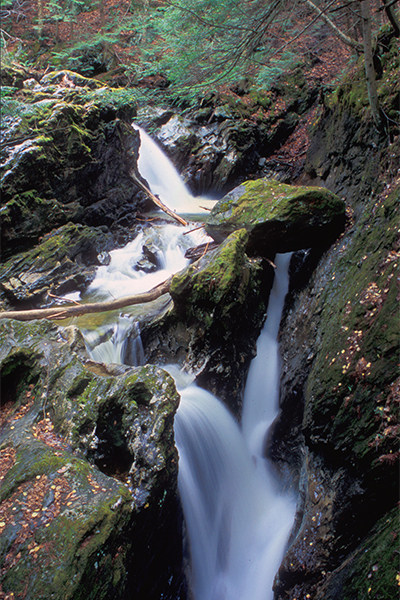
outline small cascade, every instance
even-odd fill
[[[264,438],[269,423],[275,415],[279,375],[276,344],[264,344],[265,331],[275,342],[287,286],[287,270],[290,257],[286,256],[278,258],[277,275],[273,289],[266,323],[258,347],[258,360],[251,373],[245,395],[245,429],[242,431],[225,406],[209,393],[192,384],[180,391],[181,403],[175,418],[175,436],[180,458],[178,483],[188,535],[191,559],[191,584],[195,600],[273,600],[272,583],[279,566],[293,522],[295,506],[293,499],[282,495],[277,490],[277,482],[267,468],[267,461],[263,458],[261,445],[255,450],[248,447],[249,439],[252,445],[253,434],[259,437],[258,409]],[[254,383],[262,380],[259,371],[266,373],[260,388]]]
[[[244,393],[242,420],[242,430],[247,444],[253,456],[257,458],[263,456],[263,445],[266,433],[270,425],[277,415],[278,411],[280,370],[279,351],[277,339],[284,301],[289,285],[288,269],[292,253],[287,254],[277,255],[275,259],[277,267],[275,273],[274,284],[270,294],[266,321],[257,342],[257,355],[251,362]]]
[[[134,124],[133,126],[140,132],[141,143],[139,153],[138,168],[140,173],[147,181],[153,194],[158,196],[165,205],[173,211],[179,214],[206,214],[212,207],[216,201],[208,198],[196,198],[192,196],[172,163],[160,148],[144,130]]]
[[[174,273],[179,271],[189,264],[189,260],[185,258],[185,251],[192,245],[196,245],[197,239],[201,239],[201,234],[196,236],[196,232],[188,235],[182,235],[191,229],[176,225],[165,225],[163,226],[155,226],[142,232],[131,242],[124,247],[114,250],[110,254],[111,259],[108,265],[102,265],[97,269],[96,276],[87,291],[86,296],[90,297],[93,294],[104,296],[108,299],[141,293],[147,291],[165,280]],[[144,257],[144,247],[155,247],[153,262],[150,269],[144,269],[141,264]]]
[[[83,296],[84,301],[103,300],[141,293],[149,290],[164,281],[173,274],[181,270],[190,263],[185,256],[186,250],[209,239],[205,234],[198,230],[189,232],[191,228],[171,224],[147,228],[139,233],[135,239],[122,248],[111,251],[109,264],[98,267],[95,278]],[[144,364],[144,353],[141,340],[138,321],[130,314],[121,314],[114,317],[112,321],[90,329],[82,325],[81,330],[89,354],[94,360],[106,363],[127,364],[136,366]],[[168,299],[161,300],[164,306]]]
[[[107,364],[111,363],[118,364],[125,364],[137,366],[143,365],[145,361],[144,350],[140,334],[139,324],[129,315],[122,314],[118,316],[116,321],[108,326],[100,327],[92,331],[88,331],[82,330],[87,350],[90,356],[93,360]]]

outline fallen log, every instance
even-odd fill
[[[133,173],[130,174],[134,182],[153,202],[155,204],[162,210],[167,214],[184,226],[188,225],[188,222],[168,208],[158,197],[154,195],[140,179]]]
[[[0,312],[0,319],[13,319],[23,321],[28,321],[38,319],[63,319],[75,316],[80,316],[85,314],[105,312],[130,306],[150,302],[169,292],[172,276],[166,280],[148,291],[140,294],[133,295],[110,301],[85,304],[76,304],[66,307],[61,307],[41,308],[29,310],[3,311]]]

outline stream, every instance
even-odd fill
[[[193,382],[193,377],[181,372],[173,365],[167,368],[175,380],[182,399],[175,418],[175,435],[179,456],[179,471],[178,486],[184,514],[190,555],[190,585],[194,600],[273,600],[273,580],[282,559],[293,522],[295,510],[295,498],[281,492],[279,483],[264,456],[264,443],[268,428],[278,413],[279,379],[280,372],[277,336],[287,286],[290,255],[277,255],[277,268],[269,302],[267,319],[257,344],[257,355],[251,364],[245,390],[241,427],[223,403]],[[200,230],[190,232],[196,225],[182,226],[168,224],[147,227],[125,247],[111,252],[109,263],[98,268],[96,276],[84,298],[109,299],[146,291],[189,264],[184,251],[210,239]],[[190,195],[170,161],[146,133],[140,130],[141,140],[139,171],[148,182],[151,190],[170,208],[183,216],[203,214],[213,202],[205,198],[195,199]],[[141,365],[145,361],[136,312],[127,309],[125,313],[105,322],[99,327],[81,327],[88,351],[95,361]],[[160,311],[166,303],[165,298],[150,310]]]

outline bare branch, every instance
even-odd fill
[[[15,311],[0,311],[0,319],[13,319],[23,321],[29,321],[39,319],[60,319],[87,314],[105,312],[120,309],[125,307],[150,302],[169,292],[172,277],[171,277],[147,292],[110,301],[87,304],[83,304],[66,307],[39,308],[39,309]]]
[[[363,50],[363,45],[352,38],[343,33],[324,12],[320,9],[310,0],[302,0],[309,8],[318,14],[320,18],[326,22],[331,28],[334,32],[336,36],[340,39],[346,44],[356,49],[357,51],[362,52]]]
[[[144,191],[149,198],[160,208],[167,214],[184,226],[188,225],[187,221],[175,213],[162,203],[162,201],[150,191],[145,184],[141,182],[139,178],[133,173],[131,173],[131,176],[136,185],[143,191]]]

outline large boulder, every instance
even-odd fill
[[[135,369],[116,365],[107,367],[84,359],[84,344],[75,328],[59,329],[51,323],[38,321],[27,324],[6,320],[0,326],[0,364],[2,372],[2,404],[0,414],[0,535],[1,592],[30,600],[53,598],[57,600],[77,599],[155,600],[161,597],[171,599],[184,598],[179,511],[177,497],[178,456],[174,445],[173,422],[179,399],[172,378],[158,367],[150,366]]]
[[[173,303],[164,314],[142,329],[142,337],[147,360],[159,364],[178,363],[187,370],[195,373],[199,384],[225,401],[235,415],[240,416],[244,385],[250,361],[255,355],[256,340],[265,318],[266,305],[273,278],[273,270],[269,262],[259,257],[249,258],[246,253],[248,234],[244,229],[231,234],[220,246],[206,254],[173,277],[170,288]]]
[[[217,203],[212,210],[206,224],[207,233],[217,242],[221,242],[234,231],[244,228],[249,233],[248,249],[259,254],[274,252],[283,253],[309,247],[329,245],[344,230],[345,220],[345,203],[331,192],[323,188],[305,187],[298,187],[282,184],[274,180],[261,179],[246,182],[232,190]]]

